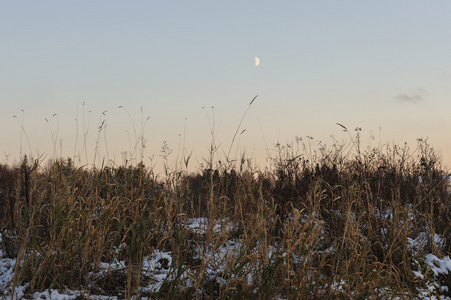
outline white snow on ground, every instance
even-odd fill
[[[448,293],[449,287],[443,285],[440,276],[450,276],[446,282],[451,282],[451,260],[448,256],[440,258],[432,254],[422,256],[419,254],[427,242],[427,233],[420,233],[417,238],[408,240],[410,250],[415,258],[418,269],[412,272],[415,276],[424,283],[425,288],[419,290],[418,299],[442,299],[451,300],[451,298],[443,294]],[[88,296],[81,291],[73,290],[59,291],[50,289],[24,297],[27,284],[19,285],[12,291],[12,284],[14,280],[14,270],[17,260],[4,257],[4,254],[0,246],[0,299],[49,299],[64,300],[75,299],[81,295]],[[165,280],[171,280],[171,271],[174,267],[171,252],[164,252],[156,249],[153,253],[143,259],[142,268],[142,275],[150,278],[140,291],[151,293],[158,291]],[[202,248],[200,260],[209,257],[207,271],[211,280],[216,280],[219,285],[226,285],[225,279],[218,275],[223,271],[224,266],[223,262],[231,255],[237,256],[242,246],[238,238],[226,242],[216,249],[211,245],[198,245]],[[205,234],[209,227],[208,219],[204,218],[188,219],[186,226],[199,234]],[[108,272],[126,269],[125,262],[116,260],[110,263],[101,263],[100,272],[93,277],[99,278]],[[237,225],[226,221],[220,221],[212,224],[214,233],[220,233],[223,226],[229,231],[236,229]],[[89,299],[100,300],[120,300],[116,297],[97,295],[89,295]],[[438,249],[443,248],[443,238],[435,233],[433,240]],[[337,291],[342,290],[346,285],[345,281],[334,283],[332,288]],[[270,260],[276,248],[272,247],[267,254]],[[248,283],[252,284],[252,277],[248,276]],[[385,216],[389,217],[391,212],[385,212]],[[253,251],[258,251],[258,244]],[[186,279],[188,286],[191,281]]]
[[[418,295],[419,299],[436,299],[451,300],[451,298],[442,294],[450,289],[446,286],[441,286],[437,279],[440,274],[444,275],[448,275],[451,270],[451,259],[447,256],[442,259],[440,259],[436,256],[432,254],[426,254],[424,262],[429,268],[425,268],[427,272],[432,272],[433,276],[436,280],[435,282],[427,281],[426,284],[426,288],[421,290]],[[414,275],[421,280],[425,280],[425,275],[418,271],[413,271]]]
[[[142,292],[155,292],[159,290],[162,284],[167,277],[169,273],[170,268],[172,265],[172,258],[170,252],[163,252],[156,250],[151,257],[145,257],[143,261],[143,274],[144,274],[152,278],[154,281],[147,286],[142,288]]]
[[[206,218],[191,218],[193,219],[188,219],[187,222],[186,226],[192,230],[197,233],[205,233],[206,229],[207,231],[210,224],[209,225],[209,220]],[[234,229],[236,228],[237,224],[233,223],[234,222],[229,222],[222,220],[219,221],[214,223],[213,224],[213,232],[216,233],[220,233],[224,226],[228,233],[229,232]]]
[[[444,259],[440,259],[436,256],[432,254],[428,254],[425,258],[425,262],[430,266],[435,275],[444,274],[448,274],[449,271],[451,271],[451,261],[448,256],[443,258]]]
[[[428,242],[429,237],[427,236],[429,235],[424,232],[420,232],[418,236],[414,239],[410,238],[407,238],[408,246],[413,255],[417,255],[421,249],[424,249]],[[445,241],[444,238],[437,234],[434,234],[433,242],[436,248],[441,249],[443,249]]]
[[[440,285],[439,275],[448,275],[451,279],[451,260],[448,255],[441,259],[432,254],[426,254],[422,260],[422,263],[417,260],[416,262],[422,270],[413,270],[413,274],[422,281],[425,281],[426,288],[421,290],[418,296],[421,299],[438,299],[451,300],[451,298],[442,294],[449,291],[449,287]],[[409,247],[411,250],[413,255],[415,255],[421,247],[425,246],[427,241],[426,233],[422,233],[415,239],[408,239]],[[435,233],[434,238],[435,243],[440,249],[443,245],[443,238]]]

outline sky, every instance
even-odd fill
[[[451,0],[348,1],[233,1],[23,1],[0,1],[0,163],[14,163],[21,155],[28,154],[37,157],[71,157],[81,164],[97,164],[106,159],[119,163],[144,158],[144,164],[158,166],[180,164],[183,150],[191,156],[191,166],[196,167],[209,157],[210,145],[215,142],[218,158],[230,152],[230,157],[239,157],[243,151],[258,163],[264,164],[268,153],[274,153],[275,144],[289,144],[300,138],[330,145],[333,137],[340,141],[351,138],[336,123],[344,124],[354,136],[354,128],[360,127],[363,147],[375,141],[402,145],[406,142],[414,150],[417,138],[426,138],[442,157],[445,165],[451,165]],[[255,57],[260,58],[260,65],[254,66]]]

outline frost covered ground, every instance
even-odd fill
[[[87,294],[82,291],[70,290],[60,291],[51,289],[25,297],[25,292],[28,286],[27,284],[14,286],[14,271],[17,264],[17,260],[4,257],[3,249],[0,249],[0,299],[80,299],[80,296],[89,297],[89,299],[121,299],[116,296],[108,296]],[[152,293],[157,292],[165,281],[170,279],[170,269],[173,267],[171,253],[156,250],[152,255],[144,258],[142,264],[142,276],[147,279],[148,284],[140,289],[142,293]],[[237,249],[239,242],[230,241],[222,246],[214,252],[208,250],[208,244],[204,256],[210,256],[212,262],[221,262],[226,255],[236,255]],[[111,263],[101,263],[101,271],[97,274],[91,274],[91,278],[102,278],[106,273],[113,272],[125,272],[126,268],[125,261],[120,261],[116,260]],[[192,231],[198,234],[204,234],[207,227],[207,219],[203,218],[191,219],[186,226],[192,229]],[[221,264],[212,263],[208,271],[213,276],[221,271]],[[221,223],[214,226],[214,231],[219,231],[221,227]],[[224,224],[229,229],[233,228],[233,224]],[[2,242],[0,233],[0,245]],[[147,300],[147,297],[142,298]]]
[[[417,269],[413,271],[416,278],[423,282],[424,288],[420,288],[416,299],[451,299],[445,295],[451,287],[444,284],[451,284],[451,259],[447,256],[440,258],[432,254],[427,254],[422,257],[418,255],[427,242],[427,235],[421,232],[416,239],[408,239],[409,248],[414,258]],[[26,295],[27,283],[19,283],[14,287],[15,275],[13,270],[21,264],[16,259],[6,258],[3,250],[0,250],[0,299],[80,299],[89,297],[89,299],[121,299],[120,296],[102,295],[101,291],[97,294],[88,294],[81,290],[56,290],[50,289],[30,295]],[[141,293],[150,294],[157,292],[166,281],[170,280],[173,275],[170,270],[174,269],[171,252],[156,251],[143,259],[141,272],[143,279]],[[213,245],[198,245],[198,252],[204,257],[193,257],[193,259],[205,259],[209,260],[207,272],[210,278],[221,285],[225,285],[224,279],[220,275],[223,267],[222,263],[228,255],[239,255],[240,239],[230,239],[228,242],[214,249]],[[102,263],[99,274],[91,274],[90,278],[102,278],[105,274],[113,272],[121,273],[126,271],[125,262],[116,260],[110,263]],[[206,234],[208,220],[203,218],[189,219],[186,225],[196,234]],[[221,232],[221,227],[225,226],[228,231],[233,231],[236,225],[225,222],[218,222],[212,229],[217,232]],[[346,282],[338,282],[333,285],[334,290],[339,291],[344,288]],[[442,239],[439,235],[435,235],[435,244],[441,248]],[[248,276],[247,281],[252,282],[252,278]],[[272,254],[270,250],[268,259],[271,259]],[[386,290],[381,290],[381,295],[385,294]],[[146,300],[151,297],[141,297]],[[381,299],[388,299],[384,295]],[[390,211],[386,215],[390,217]],[[396,297],[397,300],[403,297]]]

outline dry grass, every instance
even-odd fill
[[[273,299],[372,298],[415,295],[422,285],[412,272],[416,259],[427,253],[449,256],[451,249],[451,198],[447,190],[449,183],[433,150],[422,139],[414,152],[405,147],[389,146],[361,150],[357,140],[351,137],[352,144],[335,144],[329,148],[321,146],[313,150],[298,140],[296,145],[277,146],[278,154],[270,158],[272,166],[264,171],[250,167],[244,159],[238,168],[211,163],[197,174],[169,173],[161,181],[143,164],[95,169],[77,168],[71,160],[57,160],[45,167],[25,159],[18,167],[0,166],[0,224],[6,245],[20,245],[6,254],[24,261],[16,270],[14,285],[28,283],[27,293],[49,289],[72,289],[82,291],[85,295],[94,294],[117,295],[126,299],[138,295],[161,299],[230,299]],[[172,264],[161,260],[162,268],[169,268],[169,275],[157,291],[151,292],[141,289],[153,279],[143,271],[143,259],[152,255],[157,250],[171,252]],[[427,246],[414,253],[408,244],[408,238],[415,238],[424,233],[428,238]],[[208,219],[205,231],[199,232],[187,226],[189,220],[201,217]],[[114,261],[125,261],[123,269],[103,270],[101,264]],[[443,245],[435,245],[434,233],[444,237]],[[224,245],[229,245],[229,252],[224,256]]]

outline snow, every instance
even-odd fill
[[[150,283],[147,287],[145,287],[141,290],[144,292],[155,292],[159,290],[164,280],[168,277],[170,268],[172,265],[172,258],[170,252],[162,252],[157,250],[152,254],[151,258],[145,257],[143,261],[143,273],[148,276],[154,278],[154,283]]]
[[[432,272],[434,281],[426,280],[426,289],[421,289],[418,295],[419,299],[438,299],[451,300],[451,298],[440,293],[446,293],[449,291],[449,287],[445,286],[441,286],[438,281],[438,275],[448,275],[451,270],[451,259],[447,256],[441,259],[436,256],[432,254],[427,254],[424,258],[424,263],[427,265],[426,272]],[[423,280],[427,277],[420,271],[413,271],[414,275],[419,279]]]
[[[451,259],[447,256],[440,258],[432,253],[426,254],[422,253],[422,249],[427,245],[428,233],[422,232],[415,238],[408,238],[409,249],[412,253],[417,269],[412,271],[415,277],[423,283],[424,288],[419,289],[417,297],[421,299],[444,299],[451,300],[447,295],[450,287],[441,284],[440,276],[451,276]],[[142,274],[149,279],[141,290],[144,294],[158,292],[164,282],[171,279],[173,267],[173,260],[171,252],[156,249],[148,256],[144,257],[142,264]],[[218,246],[203,244],[198,245],[199,259],[205,259],[210,280],[215,280],[220,286],[224,286],[228,283],[220,275],[226,267],[224,263],[230,255],[235,256],[239,254],[242,245],[239,239],[231,239]],[[19,284],[13,291],[12,286],[14,280],[14,268],[17,263],[16,259],[6,258],[1,248],[0,250],[0,298],[17,299],[24,299],[27,284]],[[82,291],[72,290],[58,290],[49,289],[42,292],[27,295],[27,299],[50,299],[63,300],[75,299],[81,295],[96,300],[119,300],[119,297],[99,295],[85,295]],[[211,223],[205,218],[188,219],[185,226],[197,234],[205,234],[207,230],[212,230],[214,234],[220,234],[224,227],[229,232],[236,229],[238,225],[224,220],[218,220]],[[91,278],[101,278],[106,272],[125,270],[126,266],[124,261],[114,260],[109,263],[101,263],[99,273]],[[346,288],[346,282],[342,280],[332,284],[331,288],[338,293]],[[439,249],[443,247],[444,238],[434,233],[433,240]],[[270,247],[266,254],[268,260],[274,259],[276,252],[276,247]],[[253,279],[250,272],[246,271],[248,284],[252,284]],[[382,216],[392,218],[390,211],[383,211]],[[257,242],[253,251],[256,255],[261,247]],[[188,286],[193,283],[190,278],[185,278]],[[323,251],[334,251],[334,249],[327,249]],[[246,266],[243,268],[252,268],[252,266]],[[120,251],[120,245],[116,251]]]
[[[425,262],[430,266],[432,271],[436,274],[434,275],[443,274],[448,274],[448,271],[451,271],[451,261],[448,256],[443,258],[444,259],[440,259],[436,256],[432,254],[427,254],[425,257]]]

